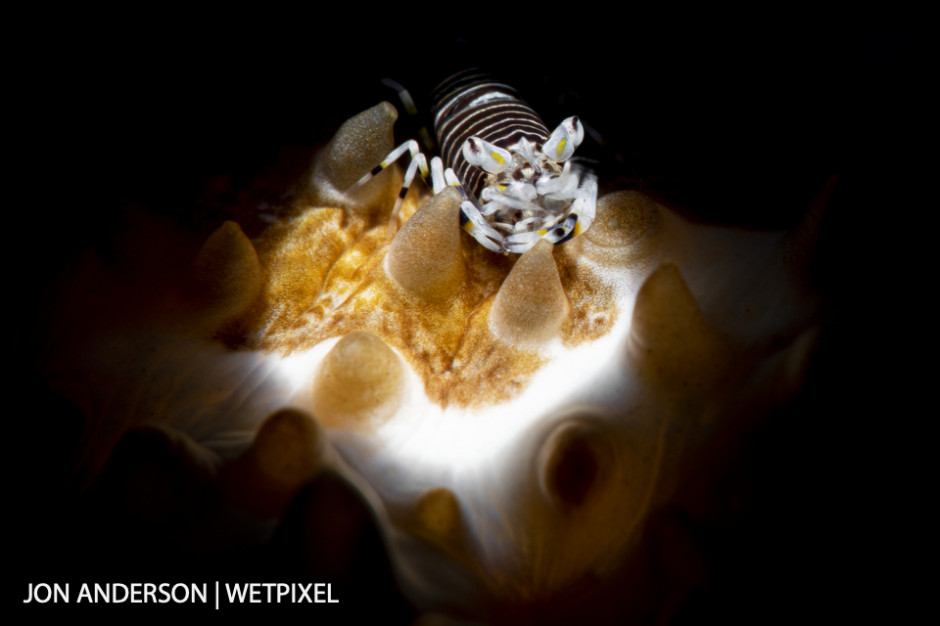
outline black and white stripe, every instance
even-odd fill
[[[596,215],[597,179],[589,170],[572,162],[572,156],[585,135],[577,116],[567,117],[551,133],[541,119],[519,96],[517,90],[472,70],[454,76],[443,83],[432,93],[432,112],[441,155],[430,160],[430,168],[416,141],[410,140],[398,146],[375,168],[361,177],[354,186],[360,186],[408,153],[411,157],[399,195],[389,217],[388,238],[396,231],[399,209],[414,177],[419,172],[426,181],[429,173],[434,194],[441,193],[446,186],[454,186],[461,195],[460,216],[461,226],[484,247],[498,253],[523,253],[542,239],[554,244],[562,243],[587,229]],[[404,88],[396,83],[390,83],[403,92]]]
[[[462,149],[467,139],[474,136],[510,151],[522,138],[540,146],[548,140],[550,132],[535,111],[519,97],[518,92],[510,86],[494,81],[487,75],[472,70],[455,75],[436,88],[432,95],[432,113],[441,156],[446,166],[452,168],[468,193],[477,198],[485,185],[486,172],[469,164],[463,156]]]

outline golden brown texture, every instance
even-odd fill
[[[265,278],[262,298],[252,317],[253,347],[284,354],[310,349],[322,341],[358,331],[369,332],[398,353],[421,379],[429,398],[440,405],[479,406],[507,400],[522,391],[533,373],[547,361],[539,349],[552,337],[558,336],[569,347],[598,337],[609,330],[617,316],[613,293],[584,265],[546,244],[531,252],[532,263],[519,264],[515,255],[498,255],[484,249],[459,228],[455,198],[446,191],[417,208],[411,193],[399,212],[404,224],[390,244],[386,243],[387,217],[395,200],[393,193],[384,197],[385,213],[335,208],[312,208],[301,211],[295,218],[272,228],[257,244]],[[501,286],[506,291],[499,304]]]

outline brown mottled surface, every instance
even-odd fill
[[[522,391],[533,373],[547,361],[537,348],[509,344],[494,337],[487,323],[496,294],[519,256],[491,254],[461,230],[462,273],[458,273],[459,285],[445,298],[425,297],[402,287],[385,272],[384,261],[390,247],[386,235],[388,214],[394,202],[394,185],[390,185],[385,210],[354,211],[335,208],[303,208],[291,219],[275,226],[256,243],[265,278],[261,299],[253,313],[249,331],[250,347],[285,354],[310,349],[322,341],[362,330],[379,337],[400,353],[423,381],[429,398],[442,405],[473,406],[504,401]],[[578,263],[574,256],[555,253],[559,276],[570,307],[558,333],[567,347],[601,336],[611,328],[617,315],[610,289],[603,286],[589,268]],[[413,192],[401,209],[402,222],[419,208]]]

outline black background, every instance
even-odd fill
[[[300,12],[195,14],[187,11],[60,13],[24,18],[7,98],[23,108],[9,122],[27,141],[10,146],[24,174],[9,182],[20,198],[10,210],[8,237],[16,253],[13,306],[28,330],[49,286],[44,280],[73,251],[90,245],[108,249],[121,214],[134,204],[168,214],[189,227],[208,230],[240,203],[277,198],[308,164],[304,158],[349,116],[393,95],[379,80],[390,76],[409,88],[420,104],[432,86],[455,69],[482,64],[517,87],[550,125],[574,113],[602,135],[605,146],[587,141],[579,153],[596,160],[604,188],[640,188],[695,219],[753,226],[790,226],[832,173],[839,174],[814,279],[826,297],[823,338],[797,418],[775,421],[759,436],[750,470],[756,494],[744,521],[731,532],[702,537],[718,563],[716,577],[675,618],[677,623],[833,622],[879,609],[902,612],[912,591],[897,580],[903,568],[896,511],[904,509],[908,493],[896,482],[899,437],[882,422],[907,410],[890,392],[903,374],[871,366],[894,349],[859,339],[894,323],[896,310],[873,292],[898,259],[890,213],[920,210],[907,196],[917,179],[912,145],[919,142],[923,86],[915,16],[884,7],[833,2],[730,10],[707,7],[575,4],[554,11],[543,7],[462,6],[452,11],[410,4],[379,8],[317,5]],[[10,417],[23,422],[21,455],[66,456],[71,438],[43,427],[56,402],[42,400],[42,380],[34,374],[37,336],[23,331],[13,343],[25,356],[12,390],[39,390],[40,401]],[[26,496],[12,507],[11,543],[29,548],[39,544],[57,504],[35,494],[55,494],[60,469],[54,462],[17,480]]]

